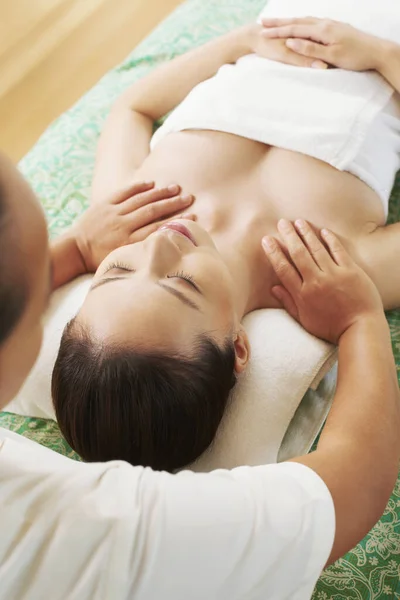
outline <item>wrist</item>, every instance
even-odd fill
[[[388,67],[391,63],[395,54],[400,54],[400,46],[391,41],[382,39],[374,36],[371,51],[371,56],[373,56],[374,63],[373,68],[385,78],[386,71]]]
[[[239,38],[239,43],[241,50],[241,56],[254,53],[256,52],[259,35],[262,28],[260,24],[253,22],[253,23],[246,25],[242,27],[238,30]]]
[[[390,338],[390,333],[388,324],[383,310],[377,310],[362,314],[355,318],[351,324],[342,334],[339,339],[339,345],[345,339],[352,335],[357,334],[357,335],[372,334],[376,337],[386,336]]]
[[[87,270],[85,262],[78,245],[72,229],[52,242],[50,250],[51,252],[51,257],[53,277],[53,289],[57,288],[78,276],[85,274]]]
[[[69,231],[69,242],[71,246],[71,253],[73,249],[76,264],[79,268],[81,272],[78,274],[85,274],[93,271],[93,266],[91,265],[89,244],[85,236],[82,232],[80,226],[80,221],[79,219]]]

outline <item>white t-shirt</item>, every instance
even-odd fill
[[[123,462],[84,464],[70,460],[10,432],[0,429],[0,600],[123,600],[127,599],[144,600],[308,600],[332,548],[335,526],[333,501],[325,484],[311,469],[296,463],[241,468],[198,475],[188,471],[173,475],[131,466]]]

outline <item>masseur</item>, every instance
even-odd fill
[[[282,464],[196,474],[187,471],[175,476],[118,462],[87,464],[74,462],[6,430],[0,430],[0,599],[111,600],[134,598],[138,600],[212,600],[309,598],[324,565],[337,559],[363,538],[382,514],[396,479],[400,452],[399,434],[400,427],[399,394],[388,328],[378,292],[369,278],[354,262],[333,234],[323,230],[319,238],[308,225],[303,225],[301,234],[291,223],[286,223],[284,241],[292,265],[273,238],[264,239],[264,249],[282,285],[280,294],[292,315],[310,332],[339,345],[339,381],[332,411],[315,452]],[[38,353],[42,332],[41,318],[49,295],[50,259],[45,222],[38,203],[28,185],[7,161],[0,159],[0,297],[1,323],[0,356],[1,406],[5,405],[21,385]],[[93,219],[85,218],[75,231],[86,262],[101,260],[103,249],[94,242]],[[109,228],[126,238],[117,204],[109,204]],[[56,278],[67,275],[58,273],[58,258],[73,242],[71,238],[59,242],[52,255]],[[145,189],[136,204],[150,202]],[[131,213],[129,236],[138,213]],[[122,242],[106,238],[111,246]],[[131,191],[131,198],[139,195],[138,189]]]

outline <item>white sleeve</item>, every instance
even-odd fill
[[[0,455],[0,600],[21,597],[34,600],[50,597],[56,600],[130,599],[149,600],[164,598],[179,600],[248,600],[262,598],[308,600],[318,577],[330,553],[334,536],[335,522],[332,498],[323,481],[308,467],[294,463],[213,472],[209,474],[184,473],[173,475],[132,467],[126,463],[88,464],[76,463],[31,443],[27,446],[5,436]]]

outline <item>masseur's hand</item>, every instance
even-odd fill
[[[297,320],[311,334],[336,344],[344,332],[363,318],[383,318],[383,305],[376,287],[363,270],[355,263],[336,236],[327,230],[321,230],[322,242],[307,222],[297,220],[295,225],[282,219],[277,226],[285,247],[286,255],[278,241],[270,237],[263,238],[263,247],[282,285],[273,288],[272,292],[291,316]]]
[[[379,62],[382,55],[382,48],[388,43],[382,39],[356,29],[348,24],[330,20],[309,17],[294,19],[263,19],[264,29],[262,33],[263,37],[268,40],[283,40],[285,44],[290,50],[310,59],[324,62],[339,68],[356,71],[379,70],[380,66]]]
[[[257,24],[249,27],[250,36],[250,40],[249,44],[252,52],[264,58],[294,66],[320,68],[324,69],[328,66],[325,62],[304,56],[290,49],[287,45],[285,39],[268,39],[265,35],[265,28],[261,25]]]
[[[92,204],[77,222],[73,228],[73,233],[85,267],[85,272],[93,272],[109,253],[120,246],[141,241],[155,231],[172,217],[187,210],[193,202],[194,196],[180,196],[180,187],[176,185],[160,189],[156,188],[154,182],[133,184],[128,188],[116,194],[109,200]],[[191,219],[191,214],[184,217]]]

